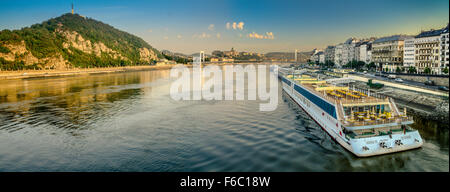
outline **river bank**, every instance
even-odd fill
[[[399,108],[407,108],[408,113],[413,114],[427,120],[430,120],[443,123],[439,126],[448,129],[449,117],[449,105],[448,98],[443,96],[438,96],[430,94],[420,93],[408,90],[407,90],[386,86],[380,89],[375,90],[377,93],[385,95],[394,99],[396,103]],[[353,83],[356,87],[364,89],[370,89],[365,82],[355,81],[357,82]]]
[[[121,72],[134,71],[157,70],[165,70],[171,68],[176,65],[164,65],[162,66],[134,66],[118,67],[96,68],[73,69],[61,70],[32,70],[10,71],[0,71],[0,80],[11,79],[24,79],[33,78],[52,77],[56,77],[69,76],[85,74],[93,74],[112,73]]]
[[[385,86],[379,89],[372,89],[360,78],[356,78],[354,82],[349,85],[357,88],[369,90],[392,98],[396,101],[395,102],[400,109],[407,108],[408,113],[425,120],[429,121],[433,121],[438,124],[440,128],[448,129],[449,117],[449,103],[448,96],[444,96],[428,93],[418,92],[418,91],[385,85]],[[332,76],[327,75],[324,79],[337,78]],[[311,73],[310,74],[317,77],[317,74]],[[321,75],[321,78],[325,77]],[[393,86],[393,83],[389,84]],[[351,78],[356,77],[352,76]]]

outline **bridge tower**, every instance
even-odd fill
[[[299,50],[295,49],[295,53],[294,57],[295,59],[295,63],[297,63],[297,53],[298,51]]]

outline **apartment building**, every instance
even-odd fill
[[[359,61],[362,61],[368,64],[368,63],[372,62],[371,55],[372,57],[372,43],[370,42],[363,42],[359,47]]]
[[[355,38],[349,38],[348,40],[343,43],[342,52],[342,57],[341,55],[342,60],[342,64],[344,65],[354,60],[357,60],[356,54],[355,53],[356,45],[358,42],[359,41]]]
[[[342,53],[344,45],[342,43],[337,45],[336,44],[335,50],[334,63],[335,63],[337,67],[342,67],[340,66],[344,65],[342,61]]]
[[[449,69],[449,25],[447,25],[447,27],[442,31],[440,40],[441,56],[441,68],[447,69],[447,72]],[[448,74],[448,72],[446,73]]]
[[[329,46],[325,49],[324,53],[325,57],[325,61],[330,61],[334,62],[335,52],[335,46]]]
[[[441,62],[441,35],[444,31],[444,29],[440,29],[438,30],[434,30],[424,31],[415,37],[415,43],[414,41],[415,49],[415,65],[418,72],[420,73],[441,74],[444,67]]]
[[[404,39],[408,37],[403,35],[396,35],[392,36],[376,39],[372,44],[372,59],[374,63],[378,66],[378,70],[382,70],[388,72],[396,72],[397,67],[401,68],[403,64],[403,59]]]
[[[413,37],[409,37],[404,40],[404,44],[403,63],[403,67],[405,70],[406,71],[411,67],[415,67],[415,48],[414,44],[415,42],[415,38]]]

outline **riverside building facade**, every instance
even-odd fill
[[[403,67],[406,71],[411,67],[415,67],[415,45],[414,47],[415,38],[413,37],[409,37],[404,40],[404,46],[403,63]]]
[[[393,36],[385,37],[377,39],[373,42],[372,47],[372,58],[373,62],[377,65],[379,70],[382,70],[386,72],[396,72],[397,67],[401,68],[403,64],[403,59],[404,39],[408,37],[403,35],[395,35]]]
[[[441,74],[444,68],[441,62],[441,34],[443,33],[443,29],[439,29],[441,30],[436,30],[424,31],[415,37],[415,63],[417,71],[420,73]]]

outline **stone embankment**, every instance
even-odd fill
[[[429,94],[421,93],[386,86],[382,88],[377,90],[370,89],[377,93],[385,95],[394,99],[398,107],[402,109],[402,108],[406,107],[408,112],[413,114],[418,115],[425,119],[433,120],[449,124],[449,102],[448,97],[440,96]],[[356,87],[364,89],[369,89],[365,82],[356,81],[358,82],[353,83]]]
[[[0,80],[11,79],[24,79],[33,78],[54,77],[70,76],[77,75],[92,74],[111,73],[120,72],[135,71],[156,70],[160,70],[169,69],[175,65],[164,65],[162,66],[139,66],[117,67],[93,68],[74,69],[56,70],[33,70],[11,71],[0,71]]]

